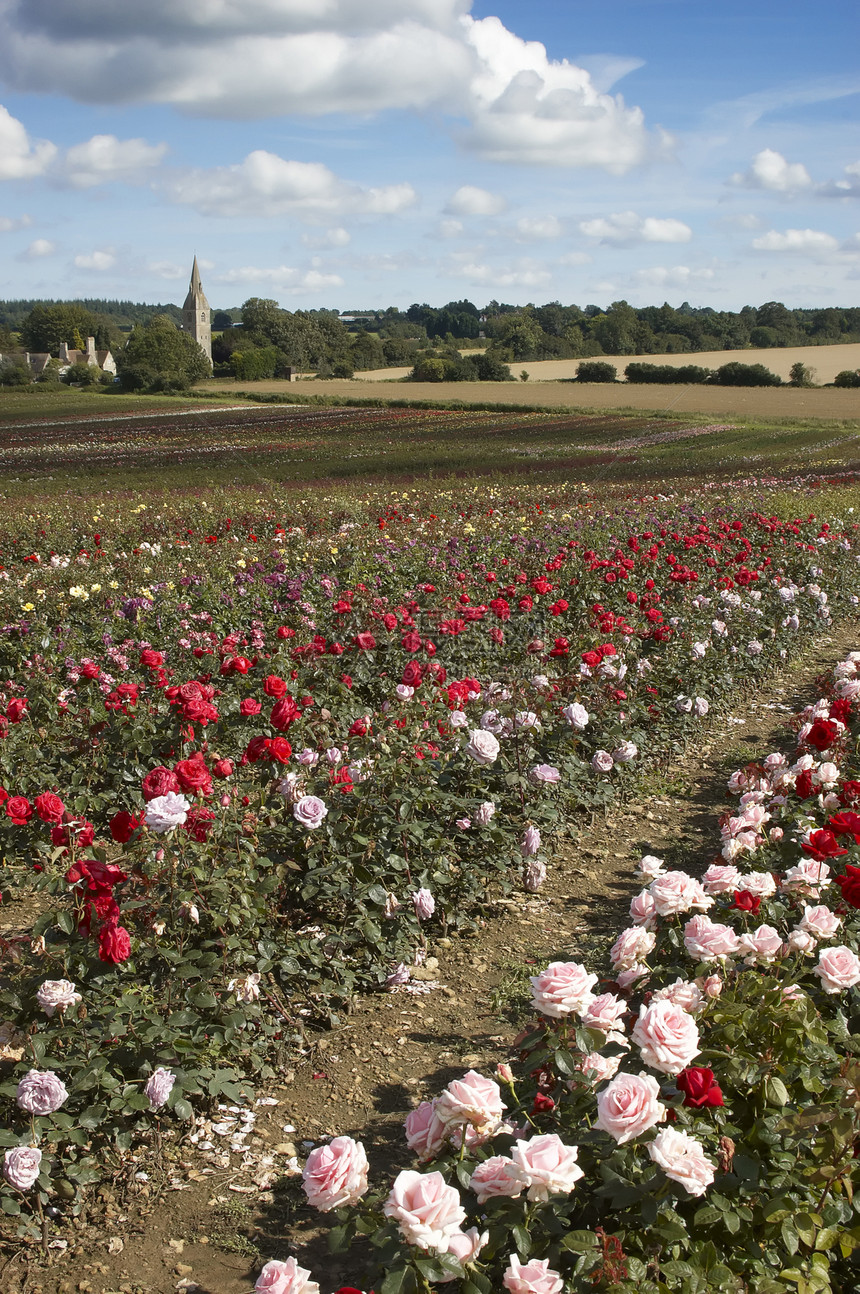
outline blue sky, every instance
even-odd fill
[[[769,0],[529,0],[151,0],[143,7],[106,0],[0,0],[0,297],[86,296],[181,302],[195,252],[212,306],[235,306],[251,295],[275,298],[288,308],[362,308],[459,299],[607,304],[622,297],[637,305],[666,300],[733,309],[770,300],[809,306],[856,304],[860,285],[860,20],[854,0],[819,6]]]

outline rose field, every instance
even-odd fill
[[[854,1206],[860,1137],[860,697],[860,500],[857,422],[717,423],[658,415],[474,410],[203,407],[96,397],[52,410],[12,398],[0,410],[0,1165],[0,1286],[31,1293],[262,1289],[274,1294],[497,1294],[838,1292],[860,1288],[860,1208]],[[140,1281],[122,1250],[162,1198],[200,1183],[211,1213],[228,1178],[243,1200],[269,1210],[265,1245],[211,1243],[206,1278],[182,1263],[168,1204],[158,1244],[173,1246],[172,1268]],[[386,1014],[409,1005],[438,1056],[476,1057],[448,1074],[417,1062],[386,1089],[396,1137],[366,1132],[352,1100],[312,1107],[346,1045],[367,1065],[393,1054]],[[681,767],[690,778],[712,746],[730,760],[699,852],[686,844],[681,804],[668,838],[593,881],[575,882],[600,835],[630,813],[632,842]],[[577,940],[557,921],[538,949],[520,931],[578,885],[584,913]],[[440,981],[450,950],[462,950],[462,984],[493,980],[480,1025]],[[741,708],[780,711],[735,760]],[[307,1070],[306,1118],[288,1093]],[[801,669],[807,691],[785,706]]]

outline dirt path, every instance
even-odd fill
[[[538,896],[490,904],[483,928],[473,938],[439,942],[416,984],[430,991],[362,998],[343,1026],[312,1039],[266,1100],[255,1109],[256,1123],[237,1154],[227,1150],[238,1116],[222,1111],[223,1124],[201,1137],[196,1148],[165,1140],[161,1178],[168,1191],[154,1204],[156,1173],[148,1162],[152,1181],[135,1180],[142,1166],[133,1164],[102,1190],[92,1226],[82,1219],[65,1252],[55,1250],[47,1267],[20,1255],[0,1269],[0,1286],[6,1294],[166,1294],[186,1289],[203,1294],[247,1294],[264,1259],[295,1254],[321,1283],[324,1294],[344,1283],[362,1286],[361,1254],[353,1248],[349,1260],[329,1257],[320,1216],[308,1208],[289,1160],[328,1135],[350,1134],[364,1140],[377,1182],[411,1163],[402,1133],[403,1113],[470,1067],[489,1069],[507,1056],[530,963],[588,957],[618,931],[636,885],[631,868],[648,851],[695,873],[714,859],[716,817],[726,803],[725,779],[736,766],[785,743],[787,716],[817,696],[816,678],[858,644],[860,626],[851,623],[818,640],[801,661],[733,712],[734,723],[716,719],[695,752],[665,772],[655,771],[641,796],[593,827],[576,821],[556,844],[547,883]]]

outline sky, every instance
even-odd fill
[[[856,305],[860,288],[860,12],[854,0],[812,6],[800,0],[437,0],[63,0],[0,0],[0,298],[113,298],[182,304],[195,253],[212,308],[232,308],[252,296],[273,298],[287,309],[335,308],[345,311],[457,300],[609,305],[613,300],[733,309],[773,301],[808,307]]]

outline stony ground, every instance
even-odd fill
[[[120,1168],[73,1229],[59,1229],[48,1257],[10,1245],[0,1253],[0,1289],[6,1294],[169,1294],[180,1289],[206,1294],[247,1294],[264,1259],[295,1254],[320,1280],[324,1294],[344,1282],[362,1286],[362,1253],[354,1248],[347,1259],[330,1257],[320,1216],[308,1210],[290,1162],[322,1137],[346,1133],[364,1140],[377,1182],[410,1164],[402,1132],[403,1113],[470,1067],[488,1070],[511,1054],[529,973],[552,959],[582,959],[599,952],[623,924],[630,896],[640,888],[632,879],[633,865],[647,851],[696,873],[713,861],[716,817],[726,805],[725,781],[731,769],[784,743],[788,715],[817,696],[816,679],[846,652],[858,646],[858,625],[849,625],[823,638],[805,658],[732,713],[733,723],[716,720],[700,746],[672,768],[652,771],[646,792],[608,818],[571,824],[556,843],[549,880],[539,896],[497,902],[487,910],[483,927],[473,938],[438,941],[418,983],[427,993],[401,992],[362,999],[340,1028],[312,1037],[256,1109],[254,1129],[235,1143],[243,1122],[238,1111],[222,1110],[213,1128],[204,1128],[196,1146],[165,1138],[160,1154]]]

